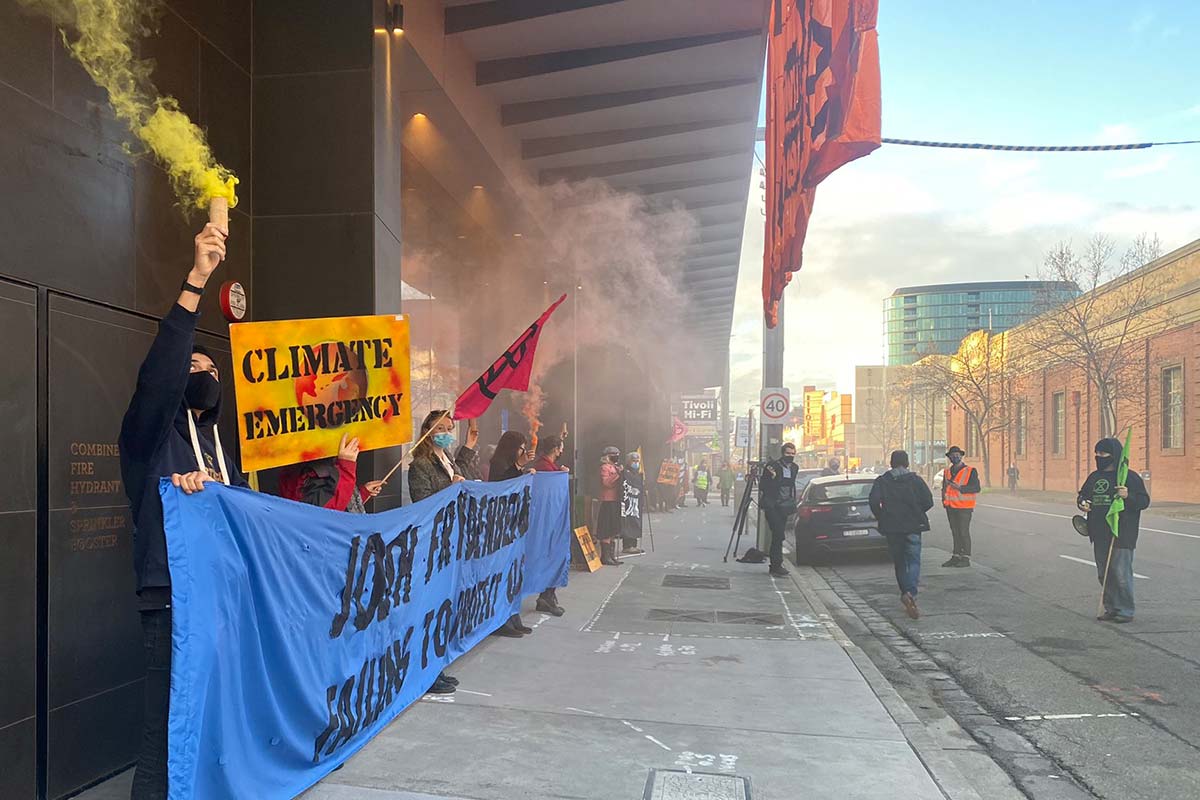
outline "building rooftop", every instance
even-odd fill
[[[1055,288],[1078,291],[1078,287],[1073,282],[1029,280],[1017,281],[994,281],[951,283],[904,287],[896,289],[891,296],[934,293],[952,291],[958,292],[1015,290],[1026,289],[1030,290]]]

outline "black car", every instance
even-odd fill
[[[840,552],[887,551],[887,540],[879,533],[878,526],[869,506],[869,497],[875,476],[838,475],[811,479],[800,499],[795,519],[795,560],[797,564],[810,564]]]
[[[814,469],[799,469],[795,478],[796,493],[796,497],[801,497],[809,484],[813,479],[822,476],[824,470],[819,468]]]

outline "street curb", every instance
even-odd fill
[[[932,698],[958,727],[982,746],[987,754],[1008,776],[1018,790],[1034,800],[1094,800],[1094,795],[1078,783],[1074,775],[1046,755],[1024,736],[975,701],[944,668],[937,654],[926,653],[918,643],[876,610],[839,576],[816,573],[816,577],[838,601],[840,611],[860,624],[864,635],[872,636],[886,652],[917,678],[923,680]]]
[[[792,574],[793,581],[845,651],[894,721],[941,792],[949,800],[984,800],[937,743],[933,736],[888,680],[879,670],[863,650],[853,643],[831,615],[827,604],[821,596],[822,591],[828,592],[833,600],[837,595],[821,575],[810,567],[797,567]],[[841,604],[846,612],[853,613],[848,607]]]

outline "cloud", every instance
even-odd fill
[[[1173,156],[1169,153],[1164,153],[1160,155],[1131,165],[1108,170],[1105,174],[1105,179],[1116,180],[1139,177],[1165,171],[1171,163]]]
[[[1157,18],[1157,14],[1152,10],[1144,10],[1133,19],[1129,27],[1130,32],[1135,35],[1140,35],[1146,32],[1153,24]]]
[[[1127,123],[1117,123],[1102,126],[1101,130],[1094,138],[1094,144],[1124,144],[1138,141],[1138,129]]]

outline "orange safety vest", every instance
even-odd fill
[[[943,505],[948,508],[974,509],[976,502],[976,493],[964,493],[950,485],[951,477],[951,469],[948,467],[943,470]],[[959,475],[964,478],[959,483],[968,483],[974,468],[964,464],[966,470],[960,470]]]

